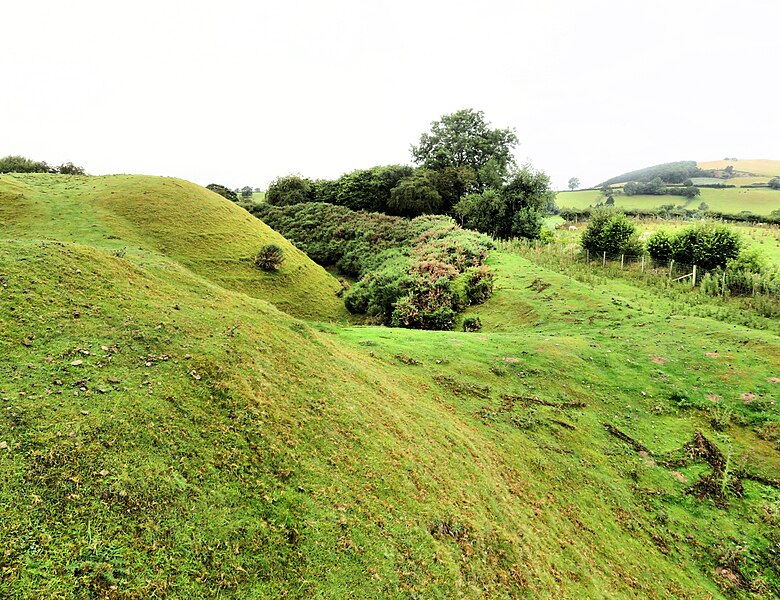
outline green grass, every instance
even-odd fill
[[[84,177],[35,174],[23,175],[0,175],[0,222],[5,236],[29,239],[49,239],[86,244],[109,251],[124,252],[144,264],[162,261],[171,268],[182,266],[214,283],[270,302],[292,314],[316,318],[344,318],[344,309],[337,295],[341,284],[299,250],[247,212],[218,195],[192,183],[171,178],[132,176]],[[285,260],[279,272],[265,273],[254,267],[251,257],[266,243],[276,243],[284,249]]]
[[[654,196],[640,195],[632,196],[614,195],[615,206],[630,209],[654,209],[667,204],[695,209],[704,201],[711,210],[734,214],[745,211],[761,215],[769,215],[772,211],[780,209],[780,191],[764,188],[729,188],[723,189],[701,188],[701,195],[691,200],[678,196]],[[572,208],[581,209],[604,202],[604,197],[599,190],[583,190],[572,192],[559,192],[556,201],[559,208]]]
[[[160,215],[191,196],[187,186],[171,189],[169,199],[113,190],[132,198],[121,211],[101,194],[85,196],[85,183],[70,191],[50,183],[63,222],[56,223],[36,182],[2,177],[3,195],[0,252],[0,378],[0,596],[9,598],[356,597],[577,598],[772,597],[780,593],[776,557],[780,491],[748,480],[743,494],[722,507],[686,493],[707,465],[663,466],[699,430],[733,458],[734,469],[780,478],[777,443],[758,438],[755,430],[780,419],[776,402],[780,372],[780,339],[769,333],[682,314],[675,300],[619,279],[602,277],[583,283],[503,251],[489,258],[498,275],[494,299],[469,311],[484,323],[481,333],[413,331],[298,320],[210,274],[204,264],[218,252],[185,232],[157,227],[151,217],[132,216],[131,204]],[[644,444],[646,457],[604,429],[606,423]],[[712,429],[712,406],[731,414],[723,432]],[[235,235],[252,237],[255,225],[235,220]],[[190,240],[189,248],[175,248],[171,240]],[[128,246],[125,257],[112,256],[112,249]],[[739,572],[738,586],[722,569]]]

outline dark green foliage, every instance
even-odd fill
[[[388,212],[395,215],[414,217],[424,214],[433,214],[443,211],[443,200],[435,186],[436,182],[432,172],[424,169],[419,169],[411,175],[403,179],[390,191],[390,198],[387,204]]]
[[[253,190],[252,187],[248,186],[244,186],[244,187],[240,189],[242,198],[251,198],[253,194]]]
[[[541,231],[545,212],[554,210],[555,194],[550,188],[550,181],[547,175],[528,166],[515,170],[508,181],[499,191],[493,188],[489,188],[480,193],[467,194],[454,208],[455,212],[461,219],[464,226],[503,239],[508,239],[513,237],[538,238]]]
[[[86,175],[84,168],[76,165],[71,162],[64,163],[57,167],[50,166],[44,161],[36,161],[17,155],[11,155],[0,158],[0,173],[48,173],[68,175]]]
[[[671,260],[674,256],[675,249],[673,236],[668,232],[664,230],[660,230],[655,234],[649,238],[646,244],[646,248],[651,257],[658,263],[666,263]]]
[[[492,275],[482,264],[493,244],[488,237],[459,228],[449,217],[428,215],[411,220],[377,213],[358,212],[325,203],[309,203],[286,207],[262,206],[251,208],[252,212],[301,248],[314,260],[326,266],[336,266],[341,272],[359,279],[344,295],[345,305],[350,312],[369,316],[386,324],[426,329],[450,329],[454,322],[455,314],[469,304],[486,300],[492,289]]]
[[[289,175],[276,178],[269,186],[265,198],[266,203],[277,206],[287,206],[312,201],[314,197],[314,191],[315,187],[310,180],[299,175]]]
[[[238,202],[238,197],[236,193],[232,190],[224,186],[219,184],[212,183],[208,185],[207,184],[206,188],[216,193],[233,202]]]
[[[271,243],[263,246],[254,257],[254,262],[257,267],[265,271],[275,271],[279,269],[284,260],[284,254],[282,248],[276,244]]]
[[[336,203],[354,210],[361,210],[387,212],[392,190],[404,179],[412,175],[413,170],[410,166],[391,165],[353,171],[340,177],[337,181]]]
[[[743,244],[739,235],[726,225],[711,223],[697,223],[671,233],[660,231],[650,238],[647,248],[652,258],[658,262],[666,262],[672,258],[679,263],[690,265],[696,265],[704,269],[709,269],[725,266],[728,261],[737,257]]]
[[[774,177],[769,180],[769,181],[767,185],[771,188],[776,190],[780,190],[780,177]]]
[[[637,234],[636,225],[622,212],[609,209],[602,209],[593,212],[587,228],[582,234],[581,243],[582,247],[592,253],[599,254],[606,252],[607,256],[613,257],[625,254],[633,255],[641,254],[643,250]]]
[[[0,158],[0,173],[52,173],[57,170],[49,166],[46,162],[40,161],[36,161],[17,155],[11,155]]]
[[[84,168],[79,166],[74,165],[72,162],[68,162],[62,164],[54,169],[54,171],[60,174],[71,175],[82,175],[82,176],[86,174]]]
[[[695,161],[680,161],[676,162],[666,163],[626,173],[610,179],[603,183],[609,185],[618,183],[635,182],[649,182],[658,177],[663,183],[679,184],[684,182],[692,177],[706,176],[709,172],[698,168]]]
[[[467,269],[463,275],[464,285],[464,292],[468,305],[474,305],[481,304],[488,300],[492,295],[494,282],[494,274],[485,265],[478,266]]]
[[[574,177],[571,177],[568,182],[568,186],[571,191],[573,191],[580,187],[580,182],[578,178]]]
[[[481,330],[482,325],[481,320],[479,316],[474,315],[465,317],[463,323],[463,332],[476,332]]]
[[[667,188],[663,181],[659,176],[650,181],[642,183],[633,181],[626,183],[623,189],[624,194],[628,196],[639,195],[663,195],[667,193]]]
[[[415,163],[437,171],[449,168],[467,168],[476,176],[478,191],[495,183],[490,180],[495,173],[502,179],[514,162],[512,151],[519,141],[512,129],[492,129],[485,120],[483,112],[470,109],[463,109],[451,114],[445,115],[431,124],[430,132],[422,134],[418,146],[412,146],[412,155]]]

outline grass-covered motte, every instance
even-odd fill
[[[506,251],[492,251],[486,262],[496,273],[494,296],[465,315],[482,324],[479,334],[329,324],[331,291],[317,298],[317,283],[332,281],[302,253],[228,201],[184,182],[133,177],[76,179],[32,175],[0,179],[0,579],[0,598],[115,599],[234,598],[777,598],[780,594],[780,451],[780,414],[776,402],[780,381],[780,338],[769,332],[681,312],[680,302],[629,280],[602,276],[582,282]],[[261,273],[251,262],[252,251],[267,242],[279,243],[288,259],[277,273]],[[308,299],[312,322],[277,310],[262,298]],[[218,271],[247,278],[242,286]]]
[[[293,242],[319,264],[336,267],[343,275],[358,280],[344,293],[346,308],[354,314],[364,314],[383,324],[410,328],[446,330],[452,328],[457,314],[469,306],[484,302],[492,294],[492,274],[484,264],[488,251],[495,246],[488,236],[460,228],[451,218],[443,216],[423,216],[412,219],[351,210],[345,207],[324,203],[303,203],[289,206],[258,205],[251,211],[267,224]]]

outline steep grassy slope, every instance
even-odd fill
[[[757,474],[778,477],[778,452],[746,426],[733,426],[722,440],[707,423],[708,413],[671,399],[682,389],[691,406],[708,405],[712,393],[746,416],[778,415],[771,400],[780,366],[778,339],[707,321],[682,321],[633,297],[622,299],[541,270],[507,254],[493,259],[502,276],[496,299],[481,308],[486,334],[311,326],[294,320],[259,301],[207,284],[184,269],[146,267],[77,244],[1,242],[0,363],[0,540],[0,593],[5,597],[191,597],[196,596],[451,597],[719,597],[743,571],[766,596],[779,589],[770,565],[778,497],[775,489],[746,480],[743,498],[729,497],[729,510],[684,493],[707,466],[662,467],[655,462],[702,430]],[[642,454],[604,429],[606,423],[643,442],[652,454]],[[738,398],[742,392],[756,394],[749,406]]]
[[[37,174],[0,176],[0,225],[3,237],[73,241],[104,249],[126,251],[131,258],[145,264],[170,257],[195,273],[223,286],[269,301],[291,314],[321,319],[340,318],[344,313],[342,302],[335,296],[340,287],[337,281],[276,233],[242,209],[200,186],[172,178],[134,176],[81,177]],[[278,273],[264,273],[254,267],[250,259],[262,245],[273,242],[283,247],[287,259]]]

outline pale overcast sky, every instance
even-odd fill
[[[575,175],[587,186],[627,170],[674,160],[716,160],[725,156],[780,159],[780,33],[780,1],[664,0],[640,3],[616,0],[476,1],[449,0],[219,1],[136,0],[132,2],[24,0],[4,3],[0,19],[0,155],[19,154],[51,163],[74,162],[93,174],[132,173],[178,176],[204,185],[211,182],[264,188],[275,176],[296,172],[315,178],[334,178],[353,169],[411,161],[409,149],[439,116],[463,108],[482,110],[494,127],[514,127],[520,141],[515,157],[548,173],[560,189]]]

